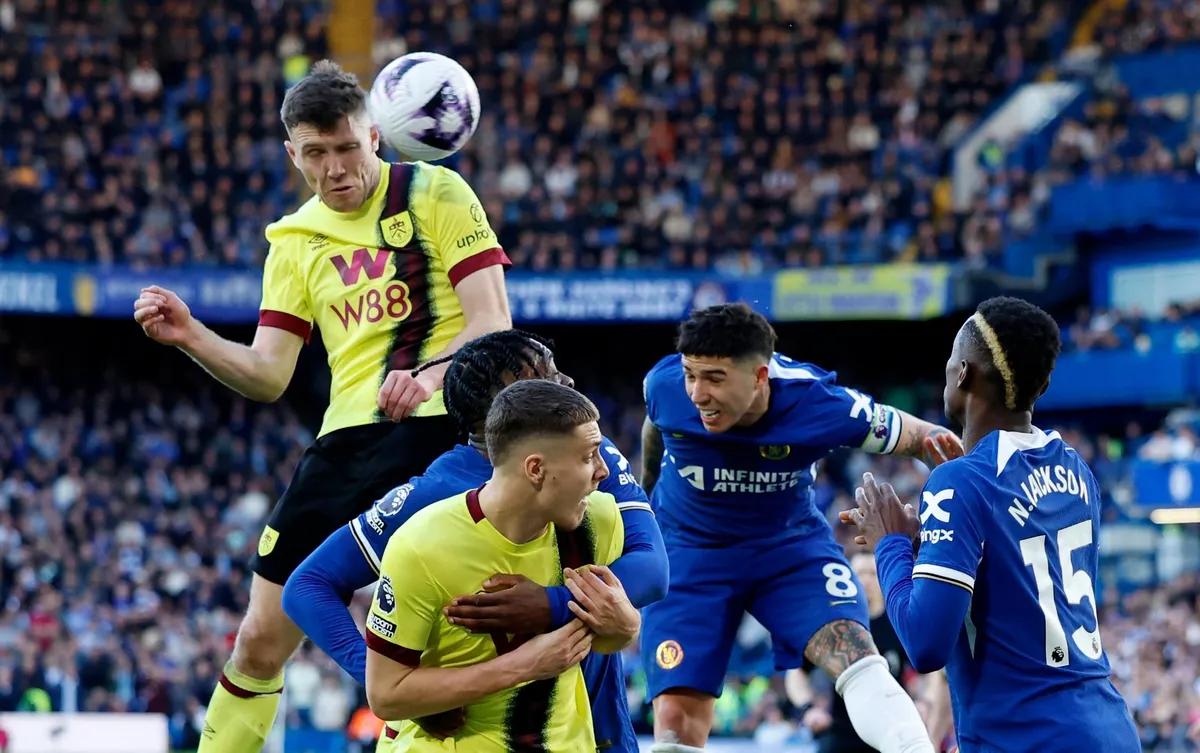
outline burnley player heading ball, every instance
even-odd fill
[[[449,157],[466,145],[476,129],[480,114],[479,94],[472,76],[457,62],[440,54],[425,52],[414,52],[391,61],[377,76],[372,86],[368,101],[369,113],[384,139],[408,160],[435,161]]]

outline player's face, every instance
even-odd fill
[[[965,325],[957,334],[951,354],[945,368],[944,413],[947,418],[961,426],[964,422],[966,397],[965,389],[968,370],[966,351],[966,330]]]
[[[596,421],[578,427],[563,440],[555,442],[551,450],[543,455],[542,466],[544,477],[539,496],[544,502],[547,517],[558,527],[564,530],[575,530],[582,521],[587,508],[587,498],[609,474],[607,467],[601,455],[601,433]]]
[[[360,208],[379,182],[380,161],[376,155],[379,147],[379,133],[364,114],[342,118],[334,129],[325,133],[312,125],[301,123],[294,127],[285,146],[294,164],[303,175],[308,186],[330,208],[339,212],[349,212]]]
[[[683,355],[682,360],[686,388],[692,402],[700,412],[701,421],[708,432],[717,433],[726,431],[742,422],[750,411],[767,378],[767,366],[751,361],[735,361],[734,359]]]
[[[552,351],[542,343],[534,341],[529,345],[535,356],[536,370],[526,375],[522,375],[522,379],[531,378],[546,379],[551,380],[568,387],[574,388],[574,382],[572,378],[558,370]],[[527,372],[532,371],[527,368]]]

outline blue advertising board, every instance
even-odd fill
[[[946,313],[950,271],[944,264],[911,268],[860,267],[809,272],[784,271],[772,276],[726,277],[705,273],[637,272],[508,273],[507,284],[514,321],[528,323],[675,322],[685,317],[693,309],[727,301],[745,301],[766,316],[785,321],[863,318],[884,319],[922,319]],[[122,266],[103,267],[86,265],[0,263],[0,312],[110,318],[131,317],[133,303],[144,286],[157,285],[176,291],[199,319],[213,323],[256,323],[262,280],[261,270],[194,269],[139,269]]]
[[[1136,500],[1139,505],[1150,508],[1179,507],[1200,507],[1200,461],[1187,461],[1163,463],[1139,460],[1134,463],[1132,476]]]

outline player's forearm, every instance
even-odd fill
[[[419,718],[474,704],[493,694],[518,686],[530,679],[519,664],[520,658],[507,654],[477,665],[453,669],[422,667],[411,670],[395,681],[377,681],[368,669],[367,695],[370,708],[377,717],[391,721]]]
[[[288,363],[276,358],[272,358],[250,346],[224,339],[198,321],[193,320],[193,332],[186,342],[178,347],[217,380],[245,397],[256,401],[270,403],[278,399],[286,389],[294,370],[295,361]]]
[[[479,315],[467,322],[462,332],[452,340],[443,350],[431,357],[430,361],[440,359],[454,354],[461,347],[468,342],[476,338],[490,333],[512,328],[511,316],[505,311],[497,311]],[[420,372],[436,382],[436,388],[440,389],[451,362],[447,362],[432,366]]]
[[[618,653],[634,643],[640,630],[640,615],[638,621],[638,629],[629,633],[623,632],[619,634],[595,638],[593,643],[592,650],[598,654],[609,655]]]
[[[913,579],[914,557],[910,540],[901,533],[885,537],[876,547],[876,561],[880,585],[886,600],[888,617],[915,670],[921,673],[933,672],[945,667],[969,608],[971,594],[966,589],[926,578]]]
[[[651,494],[657,482],[660,473],[664,448],[662,436],[660,431],[648,418],[643,422],[642,435],[642,475],[641,484],[647,495]]]
[[[949,429],[918,418],[906,412],[896,410],[901,420],[901,434],[893,453],[912,457],[924,461],[927,457],[924,444],[925,439],[941,434],[952,433]]]

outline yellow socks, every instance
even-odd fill
[[[257,680],[238,672],[230,661],[226,666],[208,705],[198,753],[260,753],[274,722],[283,686],[283,673],[271,680]]]

